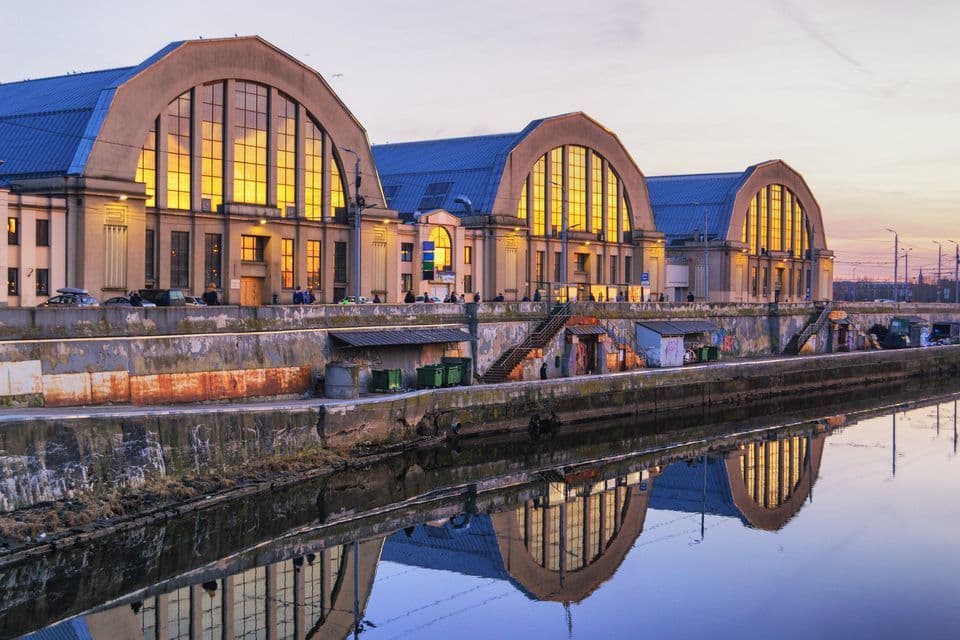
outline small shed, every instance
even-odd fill
[[[637,344],[645,356],[648,366],[659,367],[682,366],[684,362],[684,356],[688,349],[712,344],[710,334],[720,330],[719,326],[710,322],[699,320],[677,320],[675,321],[646,321],[636,323]]]

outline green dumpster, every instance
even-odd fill
[[[718,361],[720,356],[719,347],[715,346],[709,346],[708,349],[708,359],[711,361]]]
[[[443,365],[427,365],[417,369],[417,385],[422,388],[427,387],[439,387],[443,386],[444,380],[444,369]]]
[[[444,376],[444,386],[456,386],[461,384],[463,377],[463,367],[459,364],[443,364]]]
[[[464,357],[445,356],[441,358],[441,364],[445,365],[460,365],[461,371],[461,378],[459,382],[460,385],[470,385],[473,371],[471,358]]]
[[[402,373],[401,369],[381,369],[372,371],[372,386],[374,391],[392,391],[402,388]]]

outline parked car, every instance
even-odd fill
[[[116,296],[103,301],[102,306],[117,306],[132,307],[136,306],[147,307],[156,307],[156,304],[145,299],[142,300],[140,305],[134,305],[129,296]]]
[[[189,306],[207,306],[206,302],[201,297],[189,295],[185,297],[185,304]]]
[[[98,307],[99,304],[96,298],[92,297],[86,289],[67,287],[56,290],[59,295],[50,298],[45,302],[37,306],[43,308],[78,307]]]
[[[425,302],[430,303],[441,303],[442,299],[438,297],[434,296],[427,296],[426,299],[423,295],[419,295],[416,297],[416,301],[421,303]]]
[[[364,296],[345,296],[340,302],[340,304],[364,304],[369,303],[369,300]]]
[[[149,301],[160,307],[167,306],[183,306],[187,305],[185,293],[180,289],[140,289],[140,295],[144,301]]]

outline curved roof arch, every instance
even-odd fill
[[[707,235],[731,241],[739,241],[750,201],[761,188],[778,183],[791,190],[799,199],[813,229],[812,244],[814,248],[825,251],[827,247],[820,206],[803,177],[782,160],[772,160],[753,165],[740,172],[655,176],[647,178],[651,203],[658,229],[671,238],[690,236],[701,233],[706,215]]]
[[[433,206],[465,215],[473,214],[454,201],[459,197],[468,198],[475,212],[498,215],[516,215],[522,185],[537,160],[552,149],[564,145],[579,145],[593,150],[608,160],[624,184],[633,215],[632,229],[654,231],[654,222],[643,174],[617,136],[584,113],[577,112],[534,120],[519,132],[458,138],[375,145],[373,149],[385,191],[392,194],[389,205],[402,213],[411,214],[417,210],[428,185],[450,183],[443,200]]]

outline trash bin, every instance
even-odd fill
[[[441,364],[446,365],[460,365],[461,373],[460,385],[470,385],[473,371],[472,364],[472,359],[468,357],[463,357],[445,356],[441,358]]]
[[[372,387],[374,391],[393,391],[401,388],[402,384],[402,373],[401,369],[384,369],[376,370],[372,370]]]
[[[705,346],[701,346],[696,350],[698,362],[706,362],[709,360],[710,348]]]
[[[444,380],[444,365],[427,365],[417,369],[417,385],[422,388],[429,387],[434,388],[443,386]]]
[[[461,364],[443,364],[444,376],[444,386],[456,386],[461,384],[463,377],[463,369]]]
[[[720,356],[719,347],[715,346],[709,346],[708,349],[708,359],[711,361],[718,361]]]

